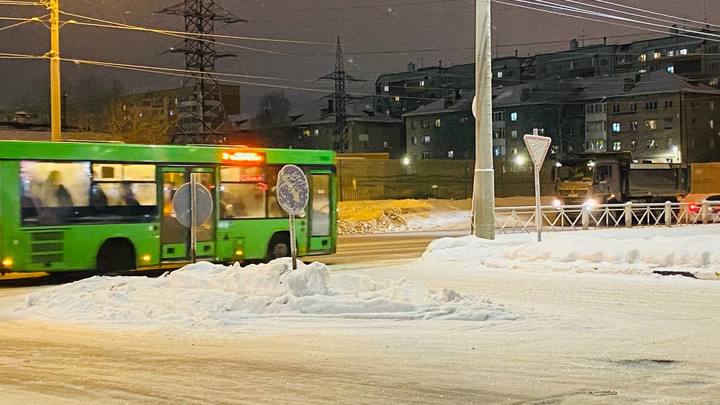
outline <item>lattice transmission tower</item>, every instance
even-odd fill
[[[328,75],[322,77],[318,80],[334,80],[334,91],[330,97],[333,101],[333,108],[330,114],[335,116],[334,139],[334,150],[339,153],[344,153],[348,151],[349,147],[349,141],[347,129],[347,121],[349,117],[347,110],[348,101],[353,97],[347,93],[346,88],[347,82],[353,82],[364,81],[354,77],[345,71],[344,64],[344,58],[341,43],[339,35],[337,38],[335,71]]]
[[[235,55],[217,53],[214,35],[216,23],[231,24],[247,21],[236,17],[221,7],[213,0],[185,0],[183,2],[159,11],[159,13],[184,17],[186,33],[190,35],[181,48],[172,48],[172,52],[185,54],[185,69],[191,72],[191,77],[183,79],[183,87],[192,89],[191,99],[181,102],[178,111],[178,125],[172,136],[173,143],[183,144],[194,143],[222,143],[222,135],[218,133],[218,129],[227,120],[218,82],[214,76],[217,59]]]

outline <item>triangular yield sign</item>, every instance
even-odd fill
[[[552,140],[551,138],[542,136],[534,135],[525,135],[523,139],[524,139],[531,158],[536,168],[540,168],[543,164],[548,151],[551,144]]]

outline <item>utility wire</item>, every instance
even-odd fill
[[[622,4],[604,0],[593,0],[596,2],[611,5],[617,7],[643,12],[654,15],[676,19],[680,21],[689,22],[703,26],[720,27],[720,25],[714,24],[709,23],[691,19],[671,15],[640,8],[629,6]]]
[[[659,33],[667,35],[667,31],[645,27],[639,27],[632,25],[611,21],[565,13],[526,5],[508,2],[511,1],[516,1],[522,3],[528,3],[534,5],[542,6],[542,4],[529,1],[519,0],[510,0],[506,1],[502,0],[492,0],[493,2],[501,4],[550,14],[563,16],[590,21],[636,29],[640,29],[646,31]],[[674,35],[695,39],[703,40],[718,41],[713,39],[701,36],[696,36],[680,33]]]
[[[695,35],[714,37],[720,39],[720,34],[713,33],[680,28],[678,27],[665,25],[644,21],[629,18],[616,15],[598,12],[573,6],[565,5],[544,0],[536,0],[534,3],[544,5],[544,6],[584,14],[590,15],[603,18],[619,20],[621,21],[658,27],[669,30],[671,29],[681,31]],[[533,3],[533,1],[518,0],[513,0],[523,3]],[[578,2],[570,0],[566,0],[571,2],[578,3]]]

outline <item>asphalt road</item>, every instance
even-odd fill
[[[345,236],[340,237],[338,241],[337,254],[329,256],[317,256],[305,258],[305,261],[320,261],[332,265],[343,264],[402,261],[406,261],[419,258],[431,241],[444,237],[456,237],[466,235],[469,231],[434,231],[432,232],[416,232]]]

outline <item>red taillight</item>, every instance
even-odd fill
[[[694,212],[699,212],[700,206],[696,204],[692,203],[688,206],[689,211]]]

